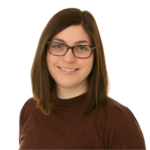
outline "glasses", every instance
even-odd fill
[[[84,45],[69,46],[65,44],[57,42],[53,42],[49,41],[47,43],[48,47],[49,45],[48,49],[50,53],[51,54],[57,56],[64,56],[71,47],[74,56],[78,58],[85,59],[90,57],[92,53],[92,52],[95,48],[94,46]]]

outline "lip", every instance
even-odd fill
[[[57,66],[58,67],[68,69],[80,69],[78,68],[68,68]]]
[[[69,71],[71,72],[60,69],[57,65],[57,67],[61,73],[68,75],[71,75],[76,73],[79,69],[74,71]]]

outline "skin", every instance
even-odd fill
[[[55,80],[56,84],[56,89],[57,97],[61,99],[67,99],[75,97],[85,93],[86,92],[87,92],[88,83],[87,78],[91,71],[93,66],[93,61],[94,57],[92,52],[92,54],[89,58],[85,59],[76,58],[73,54],[71,49],[69,49],[67,53],[63,56],[55,56],[49,53],[49,51],[47,51],[46,59],[49,72],[53,79]],[[91,43],[90,39],[88,35],[84,29],[81,25],[72,25],[60,32],[56,35],[53,37],[51,41],[60,42],[54,38],[58,38],[61,39],[65,41],[67,45],[71,46],[83,44],[86,45],[91,45]],[[59,66],[65,68],[80,68],[78,71],[73,74],[70,75],[62,73],[58,68],[57,66]],[[78,41],[82,41],[80,40],[85,40],[89,43],[83,42],[79,44],[74,44]]]

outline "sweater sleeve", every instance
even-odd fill
[[[144,137],[139,124],[137,120],[133,114],[130,110],[130,109],[125,106],[121,105],[119,106],[112,106],[110,110],[110,111],[107,112],[105,117],[103,126],[104,128],[104,137],[105,145],[107,149],[146,149]]]
[[[27,102],[25,102],[21,108],[19,115],[19,124],[18,137],[19,147],[21,145],[22,137],[21,139],[22,136],[21,131],[23,127],[24,121],[27,119],[23,116],[25,116],[24,112],[25,114],[25,109]],[[19,150],[19,149],[18,148],[18,150]]]
[[[36,132],[36,128],[32,114],[34,103],[32,101],[28,101],[31,99],[28,99],[23,105],[20,112],[19,117],[19,126],[18,137],[19,145],[18,150],[40,150],[36,147],[38,147],[37,139],[38,137]]]

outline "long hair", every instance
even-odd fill
[[[36,107],[40,108],[45,115],[50,115],[51,113],[51,109],[55,104],[55,102],[52,95],[56,94],[55,83],[54,79],[51,76],[48,70],[46,59],[46,53],[47,47],[46,45],[47,41],[51,40],[55,35],[71,25],[82,25],[85,30],[88,34],[92,43],[92,46],[95,46],[96,48],[94,51],[94,58],[93,67],[88,77],[88,82],[87,101],[86,105],[81,113],[83,116],[95,108],[95,106],[97,110],[99,104],[101,104],[106,111],[108,95],[110,86],[110,84],[106,66],[105,58],[102,41],[100,35],[96,22],[92,14],[88,11],[81,11],[80,9],[74,8],[68,8],[60,11],[53,16],[49,21],[43,31],[40,38],[37,48],[33,63],[31,70],[31,80],[33,96],[33,99],[37,101],[37,103]]]

